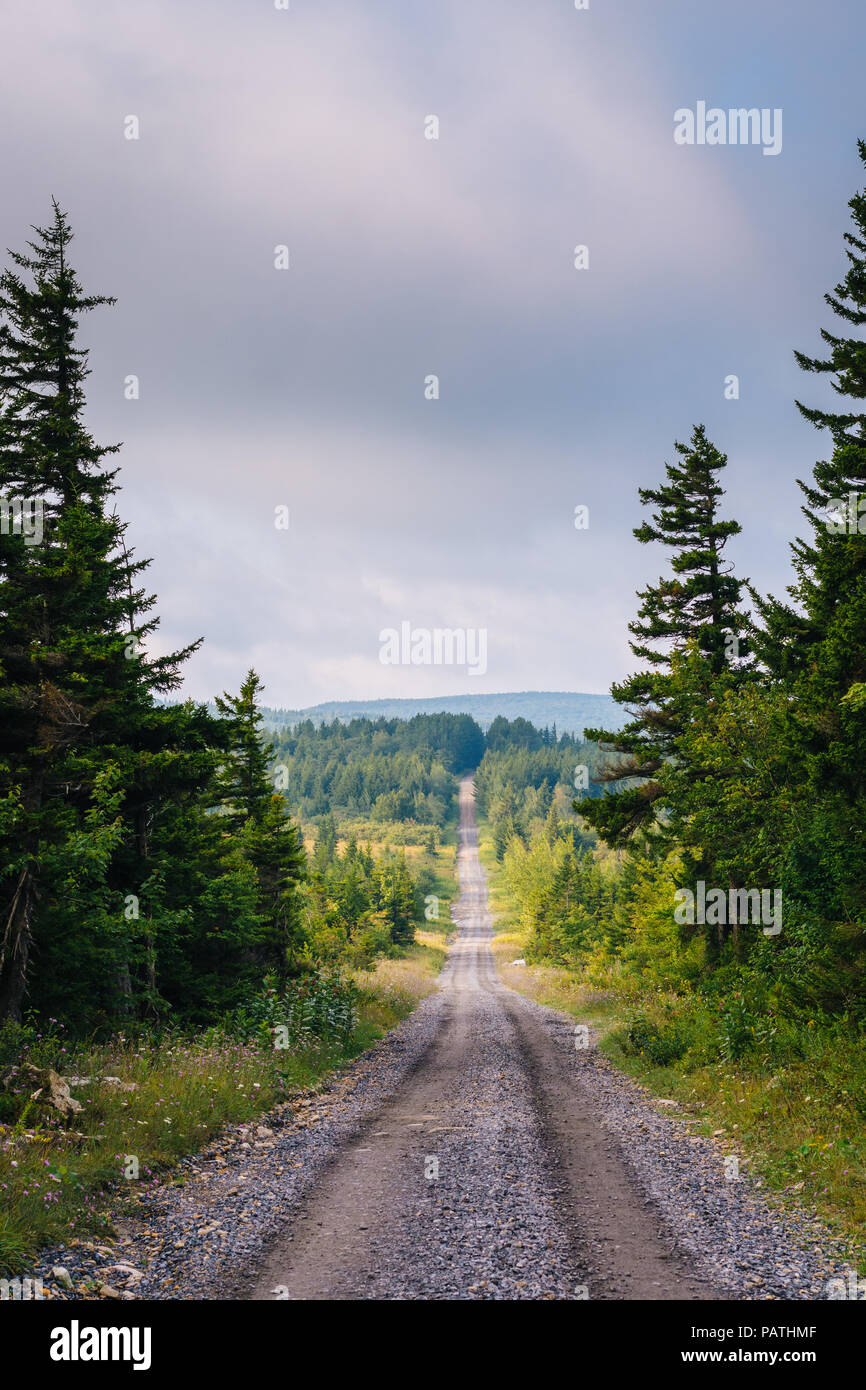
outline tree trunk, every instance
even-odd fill
[[[39,895],[38,851],[39,841],[38,831],[32,827],[26,835],[24,845],[28,857],[20,873],[7,913],[0,942],[0,1024],[7,1019],[21,1022],[33,939],[32,920],[35,903]],[[21,800],[22,808],[26,816],[36,815],[42,808],[44,774],[40,770],[26,787]]]
[[[8,1019],[19,1023],[22,1018],[32,940],[31,919],[33,902],[36,894],[36,881],[31,864],[27,864],[21,871],[6,921],[0,952],[0,1023]]]

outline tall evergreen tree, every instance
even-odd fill
[[[782,871],[788,902],[800,896],[813,929],[823,916],[822,945],[833,939],[833,955],[842,958],[851,950],[850,923],[862,919],[866,906],[866,844],[862,833],[866,808],[866,428],[866,256],[866,190],[859,191],[849,202],[855,229],[844,234],[847,272],[825,300],[839,322],[836,331],[820,330],[828,351],[821,358],[795,353],[803,370],[826,377],[840,402],[836,409],[796,404],[805,418],[830,438],[830,457],[815,463],[810,481],[797,480],[806,501],[801,510],[812,532],[809,539],[797,538],[792,545],[795,579],[787,590],[792,603],[770,597],[756,602],[763,624],[756,641],[757,652],[776,684],[785,716],[783,730],[787,800],[801,796],[807,803],[789,840]],[[860,161],[866,166],[866,141],[858,142]]]
[[[377,890],[378,906],[389,931],[391,942],[396,945],[409,945],[414,939],[416,915],[420,915],[418,897],[404,859],[393,862],[386,862],[379,867]]]
[[[793,605],[771,597],[756,603],[764,625],[758,639],[759,654],[773,675],[787,681],[812,672],[810,699],[835,707],[836,719],[847,713],[838,703],[849,696],[847,714],[855,715],[865,693],[858,689],[866,680],[866,649],[862,637],[866,626],[866,406],[866,343],[861,336],[822,329],[820,333],[830,352],[820,359],[796,352],[797,361],[805,371],[829,376],[833,390],[850,404],[848,409],[828,410],[796,402],[803,416],[819,429],[828,430],[832,445],[831,458],[815,463],[811,482],[797,480],[806,500],[802,510],[813,531],[811,540],[796,539],[792,546],[795,581],[788,589]],[[848,269],[842,280],[824,299],[840,321],[861,331],[866,324],[866,191],[860,191],[850,201],[855,230],[844,233]],[[866,142],[859,141],[860,160],[866,165]]]
[[[227,828],[237,839],[244,858],[253,866],[258,880],[261,921],[258,944],[267,962],[281,977],[287,975],[303,942],[297,888],[304,875],[306,858],[299,831],[288,817],[284,797],[276,791],[268,770],[273,750],[265,743],[258,700],[263,687],[257,673],[250,669],[237,697],[226,693],[216,699],[217,708],[230,727],[228,755],[220,772],[219,785]]]
[[[122,905],[151,874],[150,842],[158,805],[196,792],[213,773],[218,724],[202,709],[156,707],[153,698],[178,686],[181,664],[197,644],[164,657],[146,658],[143,647],[158,621],[147,615],[155,602],[136,585],[148,562],[133,560],[125,543],[125,527],[110,507],[117,473],[104,465],[117,446],[97,446],[83,422],[88,354],[77,345],[81,316],[113,300],[84,293],[68,256],[73,233],[55,201],[50,225],[36,229],[25,253],[10,252],[12,265],[0,279],[0,493],[41,513],[40,541],[0,526],[0,795],[5,814],[0,822],[0,1017],[20,1017],[35,950],[39,977],[65,975],[79,985],[83,1001],[92,989],[108,1010],[133,994],[132,966],[141,934],[126,924]],[[65,911],[74,854],[110,768],[121,828],[115,846],[103,865],[103,904],[88,923]],[[150,948],[142,957],[145,986],[153,985]]]
[[[606,783],[627,779],[627,785],[600,798],[583,800],[574,806],[610,845],[619,845],[657,822],[656,808],[663,791],[661,773],[667,761],[678,757],[678,740],[692,713],[672,677],[671,666],[677,655],[694,648],[713,677],[731,672],[735,680],[748,669],[745,641],[751,624],[740,604],[744,581],[736,579],[722,556],[728,539],[742,530],[737,521],[720,519],[719,510],[724,492],[718,477],[728,461],[708,439],[703,426],[696,426],[688,444],[676,443],[679,460],[666,465],[666,481],[657,488],[639,488],[641,503],[655,508],[650,519],[633,531],[640,543],[660,542],[672,549],[671,574],[638,593],[641,603],[637,619],[629,624],[632,652],[648,666],[611,688],[612,696],[630,712],[631,720],[620,733],[586,729],[585,737],[601,741],[619,755],[601,776]]]

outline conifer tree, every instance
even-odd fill
[[[257,702],[263,688],[257,673],[250,669],[237,697],[226,693],[216,699],[217,708],[229,726],[229,753],[219,775],[219,785],[227,829],[238,839],[244,858],[253,866],[258,880],[261,927],[258,943],[271,967],[282,977],[288,972],[300,947],[302,938],[297,887],[304,875],[306,856],[299,832],[288,816],[284,797],[275,790],[268,771],[272,750],[264,741],[262,716]]]
[[[77,344],[81,316],[113,300],[84,292],[68,257],[73,234],[56,201],[49,226],[35,229],[26,253],[10,252],[12,265],[0,278],[0,496],[28,505],[41,516],[41,536],[36,539],[0,526],[0,658],[0,920],[0,1017],[20,1018],[36,946],[41,976],[74,981],[83,1000],[98,990],[106,1008],[134,994],[133,958],[143,935],[138,927],[126,929],[123,904],[152,873],[151,844],[160,805],[197,792],[213,773],[218,725],[203,709],[159,709],[152,698],[177,688],[182,663],[198,644],[164,657],[147,658],[143,647],[158,621],[148,615],[154,601],[137,586],[147,562],[133,560],[112,503],[117,474],[104,463],[118,446],[97,446],[83,422],[88,354]],[[70,876],[109,766],[122,832],[104,864],[102,905],[87,922],[68,911]],[[153,987],[152,944],[142,951],[143,986]]]
[[[397,861],[383,864],[379,869],[377,890],[378,906],[388,927],[392,943],[396,945],[408,945],[414,940],[415,920],[419,910],[417,894],[406,866],[404,858]]]
[[[824,917],[826,940],[834,941],[833,954],[843,959],[852,950],[849,922],[862,920],[866,905],[866,852],[862,831],[866,803],[866,435],[866,190],[860,190],[849,202],[854,228],[844,233],[847,272],[825,300],[839,322],[835,331],[820,329],[827,351],[821,358],[795,353],[803,370],[827,378],[840,403],[835,409],[796,403],[805,419],[828,435],[829,457],[815,463],[810,481],[797,480],[806,501],[801,510],[812,531],[809,539],[797,538],[792,545],[795,579],[787,590],[792,603],[771,597],[756,603],[763,625],[756,639],[757,652],[777,686],[784,715],[780,739],[785,765],[785,807],[798,796],[805,801],[795,834],[789,832],[780,870],[789,903],[801,896],[812,924]],[[866,141],[857,142],[861,161],[866,166]],[[857,948],[863,961],[862,937]]]
[[[314,866],[317,871],[322,872],[333,862],[336,856],[338,843],[336,826],[333,815],[329,812],[322,819],[318,828],[314,853]]]
[[[866,624],[866,344],[862,336],[822,329],[821,336],[830,351],[819,359],[797,351],[796,358],[803,370],[828,376],[834,391],[849,405],[833,411],[796,402],[803,416],[819,429],[828,431],[833,446],[829,459],[815,463],[811,482],[797,480],[806,500],[802,510],[813,531],[811,540],[796,539],[792,546],[795,580],[788,590],[794,605],[772,598],[756,601],[764,625],[757,642],[759,654],[773,675],[785,681],[812,673],[801,697],[833,711],[831,723],[855,715],[866,701],[866,648],[862,639]],[[866,326],[866,191],[859,191],[850,201],[855,230],[844,233],[848,269],[842,280],[824,299],[842,324],[861,330]],[[858,142],[861,161],[866,165],[866,141]]]
[[[656,510],[633,534],[643,544],[659,542],[672,549],[671,573],[637,594],[642,602],[637,619],[629,624],[632,652],[648,665],[611,689],[612,696],[626,708],[632,719],[619,734],[587,729],[584,737],[599,740],[619,755],[601,776],[608,783],[627,778],[627,785],[600,798],[575,801],[575,809],[612,846],[657,823],[656,806],[663,792],[661,774],[666,762],[677,757],[678,737],[692,715],[688,702],[672,682],[671,667],[678,653],[694,648],[712,676],[739,679],[749,669],[745,641],[751,624],[739,604],[744,582],[735,578],[722,553],[728,540],[742,529],[737,521],[720,519],[719,510],[724,492],[718,477],[728,461],[708,439],[703,426],[696,426],[689,444],[675,443],[679,461],[666,465],[666,481],[656,488],[639,488],[640,501]]]

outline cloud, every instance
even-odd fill
[[[680,1],[648,11],[641,0],[579,13],[561,0],[445,0],[435,6],[296,1],[289,12],[225,0],[148,0],[123,8],[104,0],[46,0],[9,16],[0,114],[6,183],[0,234],[16,247],[56,193],[72,212],[84,283],[118,296],[118,306],[89,317],[91,422],[98,439],[123,440],[121,509],[139,553],[150,556],[166,645],[207,637],[189,668],[188,690],[204,698],[260,665],[274,704],[298,705],[322,698],[465,690],[467,677],[380,666],[376,634],[386,624],[490,626],[490,688],[603,689],[631,667],[626,628],[639,588],[664,562],[633,542],[638,486],[657,481],[674,443],[700,418],[730,457],[731,502],[749,529],[738,551],[748,572],[780,591],[787,579],[786,539],[798,506],[792,475],[809,471],[815,443],[791,410],[790,350],[821,322],[821,294],[838,270],[838,221],[855,180],[853,124],[840,131],[846,82],[809,80],[810,149],[850,141],[852,160],[815,168],[807,199],[796,148],[806,117],[786,105],[786,150],[778,160],[749,159],[756,151],[680,149],[672,141],[674,109],[731,88],[732,56],[747,46],[756,105],[778,105],[771,83],[814,74],[823,41],[797,9],[796,42],[778,56],[775,30],[791,5],[734,3],[711,17]],[[842,76],[849,63],[829,22],[827,48]],[[723,377],[741,374],[741,401],[723,402]],[[590,532],[573,531],[575,504],[591,506]],[[123,377],[140,375],[141,400],[123,400]],[[575,244],[590,246],[590,271],[574,270]],[[274,246],[290,246],[291,270],[274,269]],[[440,400],[424,400],[424,376],[440,376]],[[290,531],[274,530],[274,506],[290,507]],[[126,115],[140,117],[141,139],[122,138]],[[424,139],[424,118],[439,116],[440,140]]]

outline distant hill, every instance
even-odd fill
[[[408,699],[382,699],[366,701],[330,701],[299,710],[278,709],[263,707],[264,725],[270,730],[277,730],[310,719],[315,723],[350,720],[357,717],[410,719],[415,714],[440,712],[471,714],[485,731],[499,714],[511,720],[524,717],[539,729],[556,725],[557,731],[579,734],[587,727],[599,727],[614,730],[622,727],[625,721],[622,709],[607,694],[527,691]]]

